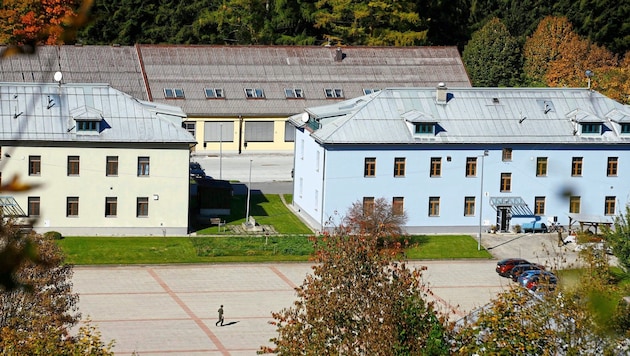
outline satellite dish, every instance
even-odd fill
[[[57,82],[61,82],[63,76],[61,72],[60,71],[56,71],[58,72],[55,72],[54,76],[54,80]]]
[[[308,113],[306,112],[304,112],[301,117],[302,122],[307,123],[309,121],[310,117]]]

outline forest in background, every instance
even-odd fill
[[[606,95],[630,104],[630,0],[561,0],[557,1],[541,0],[444,0],[422,1],[400,0],[200,0],[192,1],[170,0],[4,0],[0,6],[0,44],[28,43],[100,45],[167,44],[266,45],[401,46],[447,45],[459,47],[473,86],[587,86],[586,70],[592,71],[592,87]]]

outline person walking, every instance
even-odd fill
[[[218,310],[218,320],[215,324],[215,326],[218,326],[220,322],[220,326],[223,326],[224,319],[223,315],[224,313],[223,306],[222,304]]]

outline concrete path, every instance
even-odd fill
[[[74,267],[74,289],[80,296],[79,307],[84,319],[89,317],[99,328],[105,340],[116,339],[116,355],[130,355],[135,352],[141,355],[254,355],[261,345],[272,345],[268,340],[276,335],[274,327],[267,323],[272,320],[271,313],[291,306],[295,298],[294,288],[302,283],[306,274],[311,271],[309,263],[274,263],[270,264],[234,264],[166,265],[108,267]],[[495,269],[497,259],[507,257],[523,257],[550,265],[560,257],[567,263],[575,263],[576,257],[570,246],[557,248],[557,242],[551,234],[521,235],[483,235],[482,244],[496,256],[492,260],[421,261],[410,263],[413,267],[426,266],[423,277],[433,293],[427,297],[435,301],[440,309],[451,313],[451,319],[456,320],[488,302],[500,291],[508,287],[512,282],[497,275]],[[225,305],[225,323],[223,327],[215,326],[219,305]],[[555,244],[557,256],[544,251]]]

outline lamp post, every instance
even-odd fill
[[[252,163],[253,159],[250,159],[249,174],[249,178],[247,194],[247,198],[246,215],[246,219],[245,226],[250,228],[249,223],[249,215],[250,205],[251,185],[251,179]]]
[[[479,216],[479,222],[478,243],[478,251],[482,250],[481,249],[482,224],[483,199],[483,189],[484,167],[484,158],[489,155],[488,154],[488,150],[485,150],[483,154],[477,157],[481,157],[481,163],[480,186],[480,193]]]
[[[219,161],[220,159],[219,166],[219,179],[222,180],[222,129],[223,125],[221,122],[220,127],[220,144]]]

